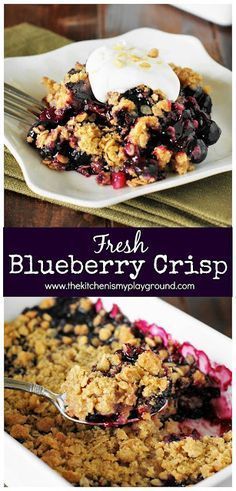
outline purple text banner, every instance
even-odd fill
[[[162,228],[148,228],[140,229],[130,228],[98,229],[52,228],[9,228],[4,230],[4,296],[65,296],[96,295],[115,296],[120,295],[131,296],[232,296],[232,228],[204,228],[192,229],[176,228],[172,229]]]

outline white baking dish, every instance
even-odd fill
[[[105,308],[111,308],[113,303],[117,303],[125,314],[132,320],[143,318],[149,322],[155,322],[164,327],[173,337],[181,342],[188,341],[196,347],[205,351],[212,360],[225,365],[229,368],[232,368],[232,343],[230,339],[192,317],[163,301],[156,298],[146,298],[134,297],[130,298],[122,297],[115,297],[111,298],[102,298]],[[72,487],[69,483],[63,479],[55,472],[10,436],[5,434],[5,482],[7,486],[11,486],[24,487],[24,486],[35,487],[45,486],[52,487]],[[5,320],[13,320],[26,306],[32,306],[38,303],[42,299],[38,297],[17,297],[11,298],[9,297],[5,299]],[[194,486],[209,487],[231,487],[231,477],[232,473],[231,466],[228,467],[209,478]]]

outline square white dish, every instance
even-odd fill
[[[156,322],[167,330],[175,338],[181,342],[188,341],[196,347],[205,351],[212,361],[215,361],[220,364],[225,364],[228,368],[232,369],[232,343],[230,339],[164,301],[156,298],[147,298],[133,297],[128,299],[124,297],[118,297],[108,298],[104,297],[102,300],[106,309],[110,309],[113,303],[117,303],[125,314],[132,320],[141,318],[146,320],[151,323]],[[25,487],[42,486],[55,487],[53,486],[66,487],[71,487],[71,485],[25,448],[6,433],[4,442],[5,450],[5,483],[9,486]],[[5,320],[13,320],[25,307],[36,305],[42,299],[38,297],[7,297],[4,302],[5,306]],[[231,487],[232,465],[195,485],[202,487]],[[95,296],[92,300],[96,300]]]
[[[149,28],[140,28],[114,38],[77,42],[44,54],[32,56],[6,58],[5,63],[5,81],[39,99],[43,97],[45,93],[40,81],[45,75],[58,81],[62,80],[66,72],[74,65],[76,61],[85,62],[92,51],[99,46],[106,44],[111,45],[123,40],[132,45],[136,45],[141,41],[147,47],[157,46],[160,50],[163,59],[168,62],[173,62],[178,65],[189,66],[203,75],[205,83],[212,86],[213,111],[212,116],[223,131],[218,143],[209,148],[207,159],[202,163],[196,166],[195,170],[182,176],[174,175],[168,175],[165,180],[134,188],[126,187],[115,191],[111,186],[99,186],[96,182],[94,177],[87,178],[73,171],[60,173],[49,169],[41,163],[39,154],[25,142],[26,128],[22,128],[20,124],[8,117],[5,118],[5,143],[18,162],[22,170],[27,184],[31,190],[42,196],[80,206],[95,208],[100,208],[113,205],[136,197],[190,183],[210,176],[231,170],[232,165],[231,146],[232,133],[231,120],[231,95],[232,89],[231,72],[216,62],[210,57],[201,43],[196,37],[172,34]]]

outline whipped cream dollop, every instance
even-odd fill
[[[104,103],[107,99],[109,92],[117,92],[122,93],[139,85],[145,85],[149,87],[153,90],[161,90],[169,100],[175,101],[179,95],[180,85],[178,77],[169,65],[160,58],[158,49],[146,49],[128,46],[125,42],[114,46],[102,46],[94,50],[88,58],[86,65],[86,70],[88,74],[92,90],[97,100]]]

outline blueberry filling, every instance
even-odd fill
[[[158,128],[146,126],[148,136],[144,142],[134,143],[130,136],[142,118],[153,118],[155,104],[163,102],[162,95],[156,95],[150,88],[143,86],[136,87],[118,95],[116,103],[108,99],[108,103],[104,104],[96,100],[92,92],[88,77],[83,71],[83,77],[79,78],[82,64],[77,69],[73,68],[68,73],[64,86],[67,98],[64,106],[58,109],[49,103],[29,131],[27,139],[28,143],[38,148],[44,163],[52,169],[71,171],[75,171],[85,176],[96,175],[97,183],[103,185],[112,185],[114,189],[120,189],[127,185],[134,186],[166,179],[167,171],[173,170],[181,174],[186,172],[191,168],[190,164],[199,164],[207,158],[208,147],[216,143],[220,137],[221,131],[216,122],[211,119],[212,101],[210,96],[199,86],[193,89],[188,86],[181,86],[179,96],[175,102],[166,101],[166,105],[157,114]],[[81,115],[82,120],[78,119],[80,125],[87,124],[94,125],[93,130],[109,136],[111,143],[114,131],[116,140],[115,145],[119,145],[121,157],[117,158],[113,155],[112,165],[107,154],[92,145],[83,147],[79,134],[75,133],[69,122]],[[45,130],[49,132],[44,144],[38,138]],[[156,153],[156,149],[162,149],[165,156]],[[178,155],[182,156],[181,162],[178,161]],[[185,156],[185,162],[183,166],[183,156]]]
[[[75,326],[87,324],[88,329],[87,333],[88,343],[93,344],[93,340],[98,340],[100,329],[108,325],[114,325],[114,329],[124,323],[131,328],[132,334],[141,341],[137,346],[127,343],[117,353],[120,357],[120,364],[109,369],[104,375],[108,377],[113,377],[120,372],[122,366],[135,364],[138,358],[145,350],[144,333],[134,324],[130,323],[117,307],[108,312],[104,310],[102,305],[91,304],[89,310],[83,310],[83,305],[75,299],[57,298],[53,306],[46,308],[34,307],[38,315],[49,314],[51,318],[51,327],[54,331],[54,338],[62,341],[65,336],[75,342],[77,338]],[[206,377],[204,385],[193,384],[193,377],[197,369],[196,363],[188,366],[177,343],[173,345],[171,351],[166,353],[166,358],[163,366],[174,363],[176,367],[187,369],[188,376],[177,380],[174,385],[170,383],[167,389],[159,395],[153,395],[149,398],[145,397],[140,393],[137,398],[137,403],[130,414],[129,419],[140,417],[141,412],[157,413],[171,397],[175,407],[175,412],[173,419],[177,421],[183,421],[188,418],[193,419],[204,418],[209,421],[216,421],[217,419],[212,402],[221,396],[220,389],[211,378]],[[6,357],[6,368],[12,374],[24,375],[25,369],[19,366],[14,366],[13,360]],[[25,337],[21,336],[18,340],[19,344],[24,351],[33,352]],[[167,348],[161,341],[151,350],[158,355]],[[108,345],[117,340],[113,334],[101,344]],[[107,423],[116,421],[117,416],[112,415],[101,420]],[[100,321],[98,328],[94,327],[94,319],[99,313]],[[88,421],[93,421],[93,416],[98,421],[99,415],[88,415]],[[164,420],[170,416],[168,410],[161,416]],[[23,313],[27,314],[29,309],[25,309]]]

